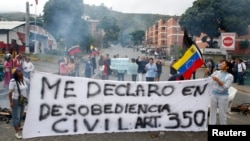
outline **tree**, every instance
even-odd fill
[[[208,42],[209,46],[213,47],[214,44],[213,39],[220,36],[220,31],[223,30],[227,32],[236,32],[239,36],[244,35],[247,33],[247,26],[249,25],[250,21],[249,16],[250,18],[250,8],[249,10],[250,1],[248,0],[242,0],[238,1],[232,0],[198,0],[194,2],[192,7],[188,8],[184,14],[180,17],[180,22],[179,22],[182,28],[186,28],[191,36],[198,36],[198,37],[202,34],[200,33],[204,33],[210,38],[209,42],[206,37],[203,40]]]
[[[104,44],[106,48],[108,46],[108,42],[117,41],[120,30],[120,29],[117,25],[117,20],[115,18],[105,17],[99,22],[99,25],[98,23],[97,28],[99,28],[103,29],[105,33],[104,38]]]
[[[243,40],[245,41],[240,41],[240,48],[244,50],[250,47],[250,42],[247,40]]]
[[[44,22],[45,28],[53,34],[57,40],[62,40],[67,48],[68,47],[78,44],[80,44],[80,45],[83,50],[83,46],[88,46],[87,43],[89,39],[88,25],[87,24],[82,18],[83,12],[83,5],[82,0],[50,0],[45,4],[44,9]]]
[[[132,36],[131,39],[134,43],[134,45],[136,45],[141,44],[145,37],[145,31],[141,30],[137,30],[129,34]]]

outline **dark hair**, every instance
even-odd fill
[[[148,59],[153,61],[155,60],[151,57]]]
[[[134,62],[137,60],[134,58],[132,58],[131,61]]]
[[[228,67],[227,72],[232,74],[233,73],[232,70],[233,66],[232,63],[226,60],[222,60],[221,62],[225,62],[227,67]]]
[[[19,72],[21,72],[23,71],[19,68],[15,68],[14,73],[13,71],[13,76],[12,77],[16,82],[21,83],[18,78],[17,72],[18,73]]]

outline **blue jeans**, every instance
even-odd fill
[[[244,85],[244,83],[243,72],[238,72],[238,84],[240,85]]]
[[[122,73],[118,73],[118,81],[124,81],[124,75],[126,74]]]
[[[132,74],[132,81],[136,81],[137,77],[137,74]]]
[[[19,104],[17,99],[13,99],[13,103],[12,114],[12,123],[13,127],[19,127],[23,118],[24,114],[24,109],[25,107],[26,106],[22,105]]]

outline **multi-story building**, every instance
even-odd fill
[[[104,32],[103,29],[98,29],[97,26],[99,22],[98,20],[89,19],[91,18],[87,16],[83,18],[87,21],[89,29],[90,34],[94,39],[94,44],[92,44],[96,47],[102,47],[103,41]]]
[[[147,29],[145,33],[145,44],[151,48],[165,48],[167,54],[171,54],[171,47],[181,47],[182,45],[183,36],[183,32],[178,22],[178,18],[177,17],[173,17],[169,19],[161,19]]]
[[[147,29],[145,33],[145,45],[151,48],[166,48],[166,52],[168,55],[172,54],[171,52],[171,48],[182,48],[183,42],[183,37],[184,33],[179,24],[179,20],[178,17],[172,17],[168,19],[161,19]],[[205,34],[201,34],[201,37],[197,37],[196,36],[195,41],[197,45],[201,50],[201,51],[208,50],[212,53],[224,55],[224,54],[228,54],[231,56],[246,56],[246,54],[250,54],[250,47],[244,49],[240,47],[240,43],[243,41],[248,40],[250,43],[250,26],[249,24],[247,31],[248,29],[248,34],[244,36],[237,36],[236,34],[235,45],[235,49],[233,50],[228,50],[230,51],[220,49],[221,41],[220,37],[213,40],[218,42],[218,46],[217,50],[215,49],[209,49],[206,47],[210,46],[205,42],[200,41]]]
[[[182,47],[182,44],[184,32],[182,30],[179,24],[179,19],[177,17],[173,17],[168,20],[167,21],[167,46],[169,47],[173,46],[178,47]]]

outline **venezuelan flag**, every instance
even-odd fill
[[[204,64],[204,62],[202,58],[201,54],[197,47],[193,44],[185,53],[182,58],[177,61],[173,66],[180,74],[182,74],[185,79],[190,79],[190,76],[191,78],[193,72]]]
[[[68,49],[68,54],[72,56],[76,53],[77,53],[81,52],[80,47],[79,45],[75,45],[77,46],[73,46],[69,48]]]

